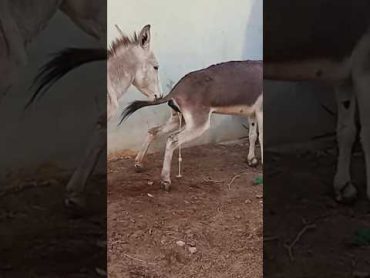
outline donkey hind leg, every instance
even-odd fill
[[[135,168],[137,172],[141,172],[143,169],[143,160],[148,150],[151,143],[157,138],[171,132],[175,130],[179,127],[179,118],[176,112],[172,111],[169,120],[163,125],[159,126],[149,129],[146,138],[142,147],[135,159]]]
[[[355,120],[356,106],[355,96],[351,87],[347,86],[342,86],[337,88],[336,89],[336,95],[338,115],[337,124],[337,128],[338,156],[336,173],[334,179],[334,187],[335,199],[340,202],[349,202],[354,200],[357,194],[357,191],[351,181],[350,169],[352,150],[356,137],[356,133],[357,133]]]
[[[258,110],[257,112],[256,110],[256,114],[258,130],[259,136],[258,134],[259,143],[261,151],[261,164],[263,164],[263,112],[262,110]]]
[[[171,168],[171,164],[174,150],[179,147],[179,145],[189,142],[201,136],[210,126],[210,118],[211,112],[203,112],[191,114],[184,111],[184,118],[186,125],[182,131],[173,133],[169,137],[167,141],[163,166],[161,176],[161,183],[165,190],[169,192],[171,181],[170,176]],[[192,115],[196,114],[196,118]]]
[[[99,118],[104,118],[104,123],[99,123],[103,120],[99,120],[94,130],[85,155],[69,181],[66,188],[67,194],[65,202],[66,206],[72,207],[75,206],[80,207],[84,207],[85,203],[83,194],[87,180],[90,176],[96,165],[101,154],[106,148],[106,120],[105,116]]]
[[[360,135],[364,153],[365,157],[366,171],[367,196],[370,201],[370,31],[368,31],[366,35],[362,38],[358,45],[357,45],[352,57],[353,73],[352,77],[353,79],[354,87],[358,105],[361,128]]]
[[[361,126],[361,131],[360,133],[361,141],[365,157],[366,175],[367,197],[370,201],[370,67],[369,68],[368,77],[363,76],[363,80],[359,80],[361,83],[357,85],[356,91],[358,102],[359,113]],[[370,61],[368,61],[369,65],[370,65]]]
[[[258,165],[258,161],[255,155],[255,145],[257,138],[257,123],[255,115],[252,115],[248,117],[249,129],[249,150],[247,160],[248,165],[253,167]]]

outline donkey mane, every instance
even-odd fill
[[[135,45],[139,44],[139,41],[138,36],[136,32],[135,31],[132,37],[131,37],[121,33],[121,36],[112,41],[108,50],[108,58],[109,58],[115,55],[117,51],[123,47],[126,47],[130,45]]]
[[[206,68],[199,69],[189,73],[184,76],[185,77],[194,73],[199,72],[203,72],[207,70],[214,69],[218,69],[221,67],[228,67],[232,65],[239,64],[261,64],[264,62],[261,60],[231,60],[233,61],[222,62],[211,65]]]

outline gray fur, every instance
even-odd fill
[[[252,123],[258,123],[259,137],[261,149],[263,155],[263,101],[262,90],[263,68],[262,61],[232,61],[211,66],[207,68],[189,73],[181,79],[166,97],[153,101],[138,101],[134,102],[125,109],[122,115],[122,121],[139,109],[148,106],[156,105],[171,101],[171,106],[176,106],[182,115],[176,116],[175,112],[172,113],[171,117],[167,123],[163,125],[150,130],[143,146],[136,159],[135,164],[136,168],[141,169],[144,156],[153,140],[159,135],[163,135],[167,133],[174,132],[169,137],[166,146],[166,150],[162,173],[162,183],[167,191],[170,187],[171,182],[170,175],[172,158],[174,150],[183,144],[195,139],[203,134],[210,126],[210,118],[212,113],[229,114],[235,114],[250,117]],[[251,124],[250,136],[253,146],[251,146],[248,156],[248,162],[255,165],[256,161],[254,151],[254,146],[257,136],[257,124]],[[183,120],[183,124],[180,131],[178,131],[180,116]]]

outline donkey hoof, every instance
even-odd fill
[[[351,204],[356,200],[357,196],[357,190],[355,186],[351,183],[347,183],[339,192],[336,192],[336,194],[335,198],[337,202],[344,204]]]
[[[85,208],[86,206],[86,201],[84,197],[80,194],[67,194],[65,198],[65,206],[69,208]]]
[[[253,159],[247,159],[247,162],[250,167],[256,167],[258,165],[258,161],[256,157],[251,158]]]
[[[135,171],[138,173],[140,173],[144,171],[144,167],[142,163],[140,163],[136,162],[134,166],[135,167]]]
[[[164,190],[168,192],[170,191],[171,183],[170,181],[166,181],[162,180],[161,183],[161,185],[163,189]]]

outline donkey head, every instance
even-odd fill
[[[158,62],[153,52],[150,48],[150,25],[145,25],[139,34],[138,38],[138,42],[134,48],[131,49],[136,59],[134,75],[132,84],[140,91],[149,98],[153,100],[162,96],[158,72],[159,67]]]

